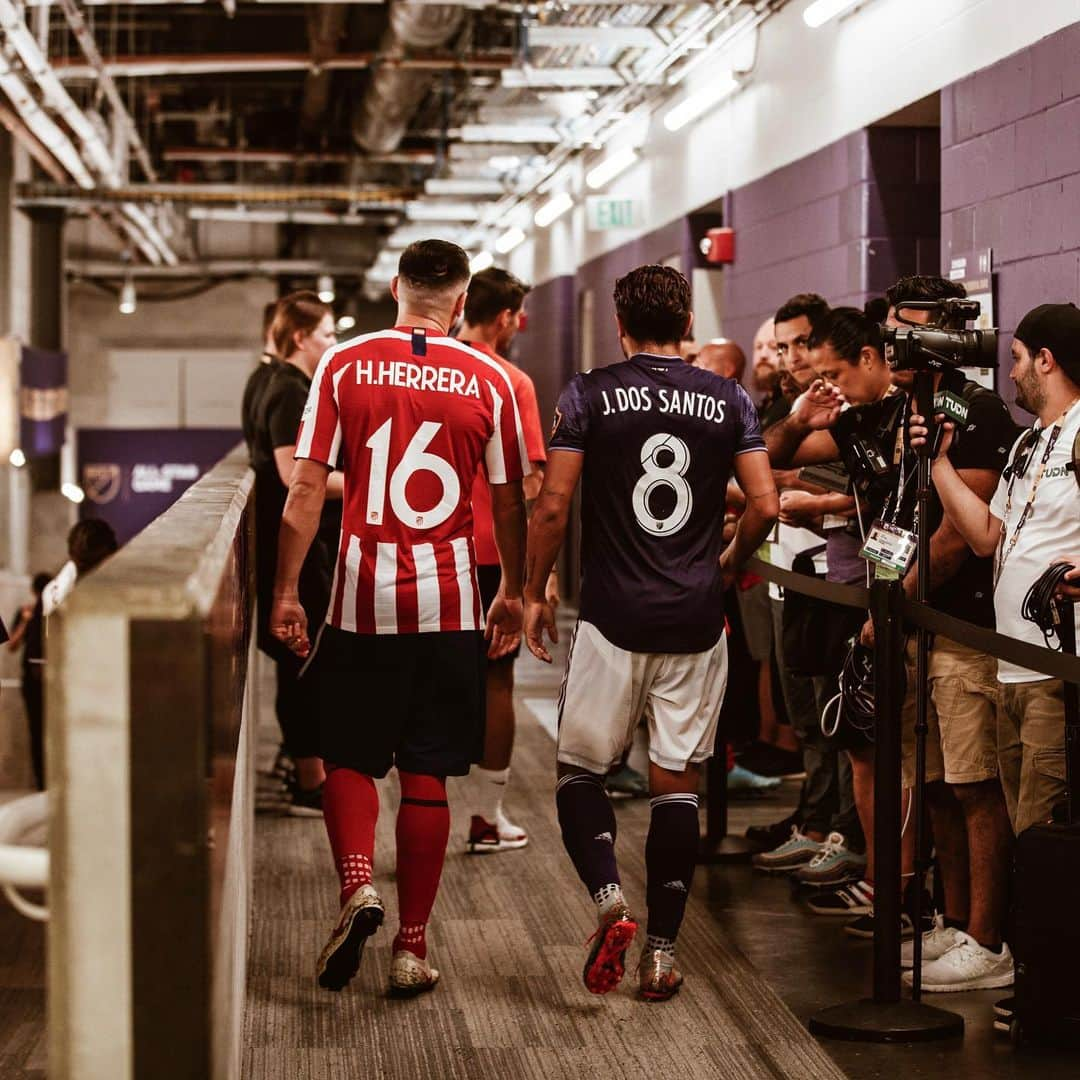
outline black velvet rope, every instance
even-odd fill
[[[912,626],[925,628],[968,647],[1051,677],[1080,684],[1080,658],[1017,640],[935,610],[926,605],[905,597],[902,603],[903,616]],[[869,590],[859,587],[825,582],[818,578],[781,569],[755,558],[748,562],[747,567],[764,579],[787,589],[844,606],[866,610],[869,606]]]

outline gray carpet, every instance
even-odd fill
[[[619,991],[601,998],[588,993],[579,980],[587,939],[595,927],[591,905],[562,849],[553,805],[553,744],[532,710],[545,693],[554,698],[559,672],[525,661],[520,667],[520,695],[532,707],[519,709],[519,737],[507,811],[533,838],[527,849],[477,858],[462,853],[468,812],[465,781],[450,782],[455,827],[429,937],[431,959],[444,978],[433,993],[412,1001],[391,1000],[384,991],[395,919],[393,823],[398,794],[392,779],[381,785],[383,808],[378,830],[375,883],[388,907],[387,925],[368,945],[359,975],[341,995],[317,989],[313,965],[337,913],[337,885],[322,821],[283,818],[267,800],[257,823],[256,878],[244,1074],[252,1080],[297,1080],[375,1076],[403,1080],[421,1077],[532,1080],[562,1077],[649,1078],[659,1076],[817,1080],[844,1075],[724,935],[703,907],[692,899],[680,943],[680,964],[687,978],[682,993],[670,1003],[648,1004],[636,1000],[630,975]],[[644,915],[643,850],[648,803],[619,803],[619,849],[628,899]],[[266,727],[262,762],[271,757],[275,731]]]

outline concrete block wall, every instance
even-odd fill
[[[992,247],[997,284],[996,321],[1003,331],[999,349],[999,388],[1008,401],[1014,398],[1007,374],[1010,337],[1022,315],[1041,302],[1080,301],[1080,26],[1079,22],[943,90],[942,95],[942,205],[942,257]]]
[[[935,128],[865,128],[727,195],[725,220],[736,229],[736,262],[724,271],[723,304],[724,332],[748,349],[757,328],[789,295],[809,291],[821,293],[832,303],[861,306],[870,296],[880,294],[901,274],[938,268],[938,140]]]

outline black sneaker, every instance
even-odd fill
[[[769,825],[759,826],[750,826],[745,833],[746,839],[760,852],[773,851],[791,836],[793,827],[799,825],[798,815],[794,813],[782,820]]]
[[[801,778],[806,774],[801,752],[789,751],[760,741],[756,741],[736,753],[736,762],[750,771],[762,776],[789,779]]]
[[[289,789],[288,815],[302,817],[321,817],[323,813],[323,784],[313,789],[303,789],[294,783]]]

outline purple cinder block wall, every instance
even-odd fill
[[[726,200],[726,219],[736,230],[736,263],[724,270],[724,332],[749,350],[755,330],[787,297],[800,292],[819,292],[835,305],[862,305],[869,297],[881,294],[901,274],[937,270],[939,239],[939,159],[937,130],[928,128],[865,128],[731,193]]]
[[[1008,402],[1015,398],[1008,374],[1008,349],[1015,326],[1026,312],[1042,302],[1080,301],[1080,26],[1079,22],[943,90],[941,141],[942,177],[942,256],[946,266],[951,255],[992,247],[997,284],[995,318],[1000,328],[998,387]]]
[[[637,266],[652,263],[660,263],[676,255],[681,258],[683,273],[689,277],[693,264],[689,218],[683,217],[667,225],[635,238],[614,250],[597,257],[582,265],[577,272],[575,307],[579,314],[582,293],[590,289],[593,293],[593,330],[595,346],[595,364],[602,366],[623,360],[615,326],[612,296],[615,280]],[[581,329],[579,325],[575,342],[575,356],[580,355]]]
[[[561,390],[576,369],[576,315],[574,277],[560,276],[540,284],[529,295],[526,302],[528,329],[516,336],[513,347],[513,360],[532,377],[536,388],[540,412],[545,434]]]

